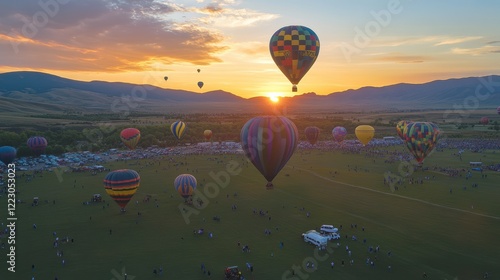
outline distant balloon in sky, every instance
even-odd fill
[[[197,84],[200,89],[203,87],[204,83],[201,81],[200,80]]]
[[[197,69],[197,72],[200,73],[201,69]]]
[[[340,126],[336,126],[332,131],[332,135],[335,141],[340,142],[342,142],[347,134],[347,130],[344,127]]]
[[[307,127],[305,130],[305,135],[310,144],[313,145],[317,142],[318,138],[319,138],[320,130],[318,127],[312,126],[311,127]]]
[[[487,117],[483,117],[480,119],[480,123],[484,125],[485,125],[489,123],[489,118]]]
[[[268,181],[266,188],[271,190],[273,187],[272,181],[275,177],[286,164],[293,154],[298,144],[298,130],[294,123],[286,117],[278,116],[261,116],[250,119],[242,128],[240,136],[242,148],[246,156],[259,171]]]
[[[414,122],[407,125],[404,131],[405,142],[406,146],[415,158],[418,163],[422,164],[425,158],[436,146],[441,132],[439,128],[436,124],[429,122]]]
[[[314,63],[318,56],[319,55],[320,45],[319,39],[315,32],[306,27],[297,25],[293,25],[283,27],[276,31],[272,36],[270,40],[269,47],[271,56],[278,67],[289,80],[293,84],[292,91],[297,93],[297,85]]]
[[[168,79],[167,75],[166,77],[165,75],[164,80],[167,81]]]
[[[184,133],[186,128],[186,124],[184,122],[180,121],[175,121],[177,122],[172,123],[170,129],[174,136],[179,140],[181,139]]]
[[[6,165],[7,165],[13,162],[16,157],[17,152],[15,148],[10,146],[3,146],[1,147],[0,148],[0,161],[1,161]]]
[[[119,169],[111,172],[107,174],[104,180],[104,187],[108,195],[121,207],[121,211],[124,212],[126,206],[136,192],[139,186],[140,182],[140,176],[135,170],[127,169]]]
[[[125,129],[121,130],[120,137],[122,141],[129,149],[133,150],[139,142],[141,135],[139,130],[135,128],[127,128]]]
[[[33,151],[36,156],[40,156],[45,150],[48,144],[47,140],[44,137],[40,136],[32,136],[34,137],[30,137],[27,142],[27,146]]]
[[[371,141],[374,136],[375,132],[375,130],[372,126],[368,125],[361,125],[355,128],[355,134],[360,142],[364,145],[368,144]]]

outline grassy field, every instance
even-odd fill
[[[450,155],[455,151],[447,150],[432,154],[424,163],[431,169],[412,173],[413,178],[430,177],[421,184],[406,184],[395,190],[384,184],[384,174],[398,175],[399,162],[387,163],[382,159],[331,151],[298,150],[274,181],[275,190],[265,190],[265,181],[252,165],[241,155],[196,155],[134,161],[107,163],[109,169],[130,168],[141,173],[141,185],[124,213],[120,213],[118,205],[105,194],[102,182],[105,172],[98,174],[45,172],[28,182],[18,174],[17,182],[18,198],[26,202],[17,205],[16,254],[16,273],[7,272],[7,248],[0,250],[3,257],[0,279],[55,279],[123,279],[120,275],[126,271],[129,279],[206,279],[200,268],[203,262],[214,279],[223,279],[224,266],[239,265],[247,279],[420,279],[424,272],[432,279],[480,279],[487,270],[492,280],[500,276],[500,260],[498,234],[500,230],[500,209],[498,205],[500,174],[489,171],[486,179],[476,172],[468,181],[463,177],[450,177],[432,170],[434,166],[467,167],[469,160],[478,160],[478,154],[465,153],[462,162]],[[315,251],[314,246],[304,243],[300,234],[323,224],[342,225],[340,247],[334,241],[328,251]],[[173,180],[179,173],[190,173],[196,176],[205,202],[201,210],[183,205],[183,199],[174,191]],[[480,154],[484,162],[500,162],[500,154],[492,151]],[[107,202],[84,205],[94,193],[102,193]],[[68,236],[70,241],[53,248],[56,236],[61,239]],[[317,270],[309,271],[303,267],[307,261],[316,262]],[[7,200],[5,195],[0,199],[3,213],[7,212]],[[31,206],[33,196],[40,197],[40,206]],[[254,273],[245,270],[245,262],[253,263]],[[378,253],[368,251],[369,246],[381,246]],[[201,228],[206,231],[203,235],[194,235],[193,230]],[[153,274],[153,268],[163,269],[163,276]],[[242,245],[248,245],[252,252],[242,253]],[[253,213],[253,209],[268,212],[265,216]],[[374,267],[366,264],[367,257],[374,261]],[[220,187],[206,187],[210,183],[221,183]],[[151,195],[151,202],[143,202],[145,195]],[[353,254],[350,258],[345,248],[346,244]],[[222,217],[220,222],[211,219],[215,215]],[[62,258],[55,255],[58,250],[63,252]],[[263,234],[266,229],[272,230],[270,235]],[[472,183],[480,184],[478,188],[471,188]],[[296,276],[290,273],[295,266]],[[0,219],[5,224],[5,213]],[[0,241],[7,243],[4,236]]]

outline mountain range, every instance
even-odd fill
[[[215,112],[220,113],[257,112],[269,107],[269,99],[265,97],[257,97],[246,99],[222,90],[199,93],[181,90],[167,89],[154,86],[115,82],[96,81],[86,82],[69,79],[41,72],[19,71],[0,74],[0,113],[45,113],[57,111],[109,112],[118,113],[125,111],[164,112],[190,113],[195,112]],[[395,111],[438,109],[460,109],[497,108],[500,104],[500,76],[491,76],[459,78],[455,79],[439,80],[421,84],[413,84],[403,83],[379,87],[365,87],[322,95],[318,95],[312,92],[284,98],[280,102],[280,106],[286,106],[289,112],[313,112],[382,111],[386,110]]]

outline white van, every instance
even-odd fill
[[[336,228],[332,225],[322,225],[320,229],[321,232],[330,233],[338,233],[338,228]]]
[[[302,235],[306,243],[310,243],[315,245],[319,247],[323,247],[327,245],[328,239],[327,237],[323,236],[316,231],[314,230],[310,230]]]

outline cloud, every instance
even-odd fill
[[[435,46],[446,45],[463,43],[464,42],[478,40],[482,38],[481,36],[471,36],[467,37],[447,37],[441,38],[440,42],[436,43]]]
[[[405,55],[397,53],[392,53],[388,54],[380,54],[374,55],[373,59],[371,60],[379,62],[396,63],[422,63],[429,60],[429,57],[424,56],[412,55]]]
[[[500,44],[500,41],[496,40],[498,41],[491,41],[484,43],[487,45],[493,45]]]
[[[171,64],[179,62],[203,65],[222,61],[218,55],[227,50],[226,39],[219,30],[208,28],[206,23],[219,27],[252,25],[258,22],[274,19],[278,16],[240,9],[233,9],[228,6],[236,3],[232,0],[212,1],[207,5],[199,1],[204,7],[198,8],[151,0],[124,1],[120,0],[100,0],[70,1],[65,4],[60,4],[48,12],[39,5],[39,1],[24,0],[4,1],[0,4],[0,60],[4,66],[19,67],[28,67],[32,69],[76,70],[85,71],[125,71],[154,69],[158,64]],[[65,2],[54,0],[54,3]]]
[[[420,37],[415,37],[393,38],[387,38],[374,41],[371,45],[378,47],[395,47],[407,45],[428,44],[432,44],[433,46],[437,46],[455,44],[463,43],[464,42],[478,40],[482,38],[481,36],[454,37],[450,36],[422,36]]]
[[[452,49],[452,53],[456,54],[465,55],[469,55],[476,56],[490,54],[500,53],[500,46],[485,45],[480,47],[474,48],[454,48]]]

